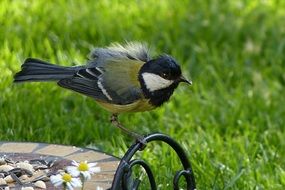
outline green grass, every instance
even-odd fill
[[[138,1],[109,0],[101,1],[40,1],[18,1],[0,0],[0,140],[5,141],[29,141],[55,143],[94,147],[121,157],[133,141],[108,123],[109,113],[103,111],[93,100],[60,88],[52,83],[33,83],[17,85],[12,84],[13,74],[18,71],[23,60],[28,57],[36,57],[63,65],[79,64],[84,63],[89,52],[94,46],[106,46],[112,42],[143,41],[149,43],[154,55],[165,52],[172,55],[181,63],[184,73],[193,79],[193,87],[181,85],[169,103],[158,109],[149,113],[127,114],[121,116],[121,120],[128,128],[141,133],[161,132],[169,135],[182,144],[192,162],[198,189],[283,189],[285,185],[285,108],[284,104],[285,100],[285,1],[276,0],[226,1],[221,0],[207,1],[196,0],[188,1],[154,1],[150,0]],[[174,153],[166,146],[154,143],[139,155],[148,160],[155,172],[160,189],[170,189],[173,174],[180,166]]]

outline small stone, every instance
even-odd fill
[[[48,167],[48,166],[40,164],[38,165],[34,165],[34,169],[37,170],[41,170],[49,168]]]
[[[4,179],[7,183],[11,183],[15,181],[14,180],[11,175],[9,175],[5,177]]]
[[[49,169],[45,169],[44,172],[49,173],[51,171]]]
[[[5,157],[0,157],[0,165],[4,165],[7,164]]]
[[[5,164],[6,165],[0,165],[0,171],[8,172],[9,171],[15,168],[9,165]]]
[[[40,180],[38,181],[37,181],[34,183],[35,187],[38,187],[42,189],[46,189],[46,185],[45,182],[44,182]]]
[[[34,188],[32,187],[22,187],[21,190],[34,190]]]
[[[33,166],[30,164],[26,162],[20,162],[16,164],[17,167],[23,169],[25,169],[31,172],[34,172]]]
[[[8,183],[2,178],[0,178],[0,187],[2,185],[6,185]]]
[[[10,164],[14,165],[16,163],[14,161],[9,158],[4,157],[6,158],[5,159],[6,163],[12,165]]]
[[[25,174],[21,176],[20,175],[19,179],[24,181],[28,179],[28,175]]]

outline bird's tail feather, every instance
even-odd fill
[[[79,67],[67,67],[55,65],[41,60],[32,58],[28,58],[21,67],[21,71],[17,73],[14,77],[14,82],[38,81],[57,81],[62,79],[65,78],[73,76],[75,72],[79,71]]]

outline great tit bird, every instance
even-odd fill
[[[118,120],[118,114],[126,112],[139,112],[151,110],[160,106],[168,100],[181,81],[191,85],[192,82],[183,77],[179,64],[170,55],[161,55],[155,58],[150,57],[147,46],[140,43],[134,42],[121,45],[117,43],[105,48],[95,48],[91,53],[89,60],[86,65],[68,67],[56,65],[38,59],[30,58],[26,59],[21,67],[21,71],[14,76],[14,82],[51,81],[56,81],[60,87],[66,88],[93,98],[98,104],[107,110],[112,113],[111,121],[116,126],[133,136],[137,137],[137,134],[128,130],[121,125]]]

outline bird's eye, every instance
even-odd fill
[[[169,75],[166,73],[161,73],[161,77],[166,78],[168,78]]]

